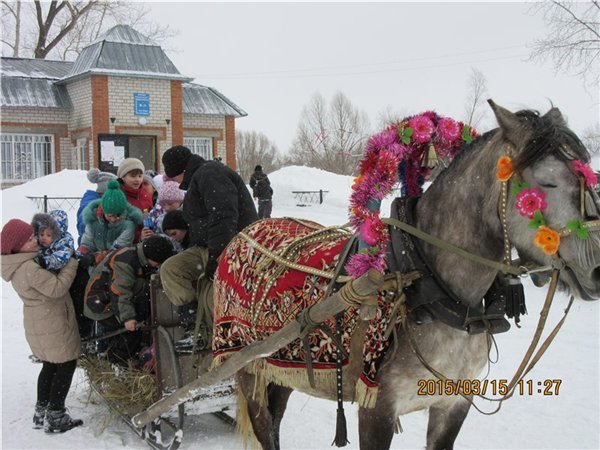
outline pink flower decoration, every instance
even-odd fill
[[[375,246],[379,241],[380,237],[377,229],[378,225],[375,218],[369,218],[362,224],[361,231],[360,235],[365,243],[371,246]]]
[[[543,211],[547,206],[545,199],[546,194],[535,188],[524,188],[517,194],[515,206],[522,216],[526,216],[530,219],[532,219],[536,210]]]
[[[447,141],[453,141],[458,138],[461,134],[461,128],[457,122],[451,118],[446,117],[442,117],[438,123],[438,131],[443,139]]]
[[[435,129],[433,122],[427,116],[423,115],[419,115],[410,119],[409,124],[413,131],[412,139],[417,142],[421,143],[429,141]]]
[[[580,174],[584,179],[587,187],[592,187],[597,185],[598,183],[597,175],[589,165],[579,160],[575,160],[572,164],[574,169],[576,173]]]

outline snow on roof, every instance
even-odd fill
[[[66,61],[57,61],[40,59],[22,58],[2,57],[0,61],[0,73],[4,76],[31,78],[58,79],[63,78],[72,68],[74,62]]]
[[[141,45],[157,46],[159,45],[128,25],[116,25],[98,37],[91,45],[100,42],[108,42],[128,44]]]
[[[65,86],[56,85],[53,80],[48,79],[15,77],[1,76],[1,94],[0,105],[3,107],[35,107],[58,108],[71,108],[71,102]]]
[[[246,112],[214,88],[204,86],[191,83],[183,83],[183,114],[203,114],[226,115],[237,117],[242,117],[247,116]]]

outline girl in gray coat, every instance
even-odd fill
[[[56,274],[42,268],[39,263],[37,240],[32,225],[18,219],[11,219],[0,232],[1,262],[2,279],[10,282],[24,304],[24,325],[26,338],[34,355],[43,362],[37,385],[37,402],[33,419],[33,428],[43,428],[48,433],[65,432],[84,423],[80,420],[71,418],[65,408],[65,402],[80,353],[80,339],[73,306],[69,293],[69,288],[75,276],[78,262],[73,258]]]

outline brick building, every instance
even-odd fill
[[[1,116],[0,125],[2,186],[8,186],[64,169],[87,169],[95,167],[116,173],[119,162],[125,157],[137,157],[143,161],[147,169],[161,170],[160,161],[162,153],[173,145],[183,144],[207,159],[220,157],[223,162],[235,170],[235,119],[248,114],[215,89],[191,83],[192,79],[181,74],[160,47],[127,25],[118,25],[85,48],[74,62],[1,57]]]

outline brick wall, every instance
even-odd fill
[[[90,77],[70,82],[66,86],[73,108],[72,114],[69,119],[69,126],[70,138],[68,144],[69,148],[70,162],[70,168],[74,167],[76,143],[78,138],[86,138],[88,142],[88,158],[87,163],[88,167],[94,167],[94,158],[92,152],[93,145],[92,142],[92,103],[90,100],[92,97],[91,91],[92,85]]]

